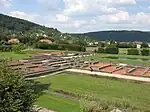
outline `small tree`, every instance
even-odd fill
[[[27,48],[25,44],[23,44],[19,43],[21,44],[12,45],[12,51],[17,52],[21,52],[21,50],[23,50]]]
[[[36,91],[32,90],[32,83],[28,81],[26,81],[24,77],[23,77],[21,73],[17,72],[14,71],[7,67],[6,61],[1,61],[0,64],[0,112],[29,112],[36,98],[35,92]]]
[[[128,49],[127,54],[130,55],[139,55],[139,50],[137,49]]]
[[[144,56],[149,56],[150,54],[150,50],[146,49],[142,49],[144,50],[141,50],[141,55]]]
[[[102,47],[98,48],[98,53],[105,53],[105,48],[100,48]]]
[[[149,48],[149,45],[147,43],[143,42],[141,45],[142,48]]]

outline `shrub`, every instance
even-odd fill
[[[43,42],[38,42],[35,46],[36,48],[45,49],[58,50],[62,50],[75,51],[81,51],[85,52],[86,50],[87,49],[83,46],[68,44],[50,44]]]
[[[12,45],[12,51],[17,52],[21,52],[21,50],[23,50],[27,48],[25,44],[23,44],[19,43],[21,44]]]
[[[20,72],[16,72],[12,70],[8,67],[7,66],[6,61],[1,61],[0,64],[0,78],[1,76],[0,83],[0,112],[30,112],[31,107],[32,109],[33,104],[35,101],[37,97],[34,90],[33,91],[32,86],[33,83],[29,82],[31,81],[26,81],[23,76]]]
[[[120,48],[136,48],[136,44],[132,43],[118,43],[117,47]]]
[[[141,45],[141,48],[149,48],[149,45],[147,43],[143,42]]]
[[[106,49],[105,47],[105,52],[109,54],[118,54],[119,53],[119,49],[115,47],[107,47]]]
[[[128,49],[127,52],[128,55],[139,55],[139,50],[137,49]]]
[[[141,55],[144,56],[149,56],[150,54],[150,50],[146,49],[142,49],[144,50],[141,50]]]
[[[105,53],[105,48],[100,48],[102,47],[98,48],[98,53]]]
[[[112,110],[118,109],[122,112],[143,112],[140,110],[142,109],[137,107],[133,105],[132,105],[127,101],[123,101],[125,100],[121,101],[117,100],[113,101],[103,101],[99,100],[93,101],[86,100],[84,101],[85,100],[81,101],[80,110],[80,112],[116,112],[118,111],[114,111]],[[143,111],[145,112],[145,110]]]
[[[40,42],[36,43],[35,47],[37,48],[44,49],[49,49],[49,44],[45,42]]]

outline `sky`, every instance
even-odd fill
[[[0,0],[0,13],[9,15],[15,17],[28,20],[49,27],[53,27],[58,29],[63,32],[68,33],[90,32],[94,31],[113,30],[135,30],[150,31],[150,0]]]

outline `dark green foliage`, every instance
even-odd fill
[[[32,88],[32,85],[33,83],[29,81],[26,81],[22,75],[22,73],[16,72],[8,68],[6,61],[1,61],[0,64],[0,112],[29,112],[36,98],[35,92]]]
[[[120,48],[136,48],[136,44],[132,43],[118,43],[117,47]]]
[[[119,53],[119,49],[116,47],[109,47],[105,48],[105,53],[112,54],[118,54]]]
[[[38,42],[35,46],[36,48],[45,49],[58,50],[62,50],[75,51],[81,51],[85,52],[85,50],[86,50],[84,46],[75,45],[71,44],[49,44],[45,42]]]
[[[17,52],[21,52],[21,50],[23,50],[27,48],[25,44],[20,43],[18,44],[12,45],[12,51]]]
[[[77,34],[75,35],[82,36],[88,36],[94,39],[103,41],[108,40],[113,40],[121,42],[130,42],[130,41],[132,42],[137,41],[146,42],[150,42],[150,32],[134,31],[101,31],[97,32],[92,32],[81,34]]]
[[[128,49],[127,52],[128,55],[139,55],[139,50],[137,49]]]
[[[150,50],[148,49],[145,49],[141,50],[141,55],[144,56],[149,56],[150,54]]]
[[[50,28],[33,23],[28,21],[12,17],[7,16],[2,14],[0,14],[0,40],[4,40],[7,41],[12,38],[15,38],[19,40],[20,42],[25,44],[31,46],[36,43],[41,39],[51,39],[55,40],[55,43],[60,44],[73,44],[82,46],[86,46],[87,44],[87,42],[91,42],[92,39],[88,38],[90,37],[80,36],[72,36],[71,34],[63,33],[62,33],[56,29],[52,28]]]
[[[12,49],[12,45],[7,42],[3,40],[1,40],[0,43],[0,51],[7,52],[7,51],[11,51]]]
[[[147,43],[143,42],[141,45],[141,48],[149,48],[149,45]]]
[[[100,43],[99,44],[100,47],[105,47],[105,43],[102,42]]]
[[[50,44],[49,44],[45,42],[39,42],[35,44],[36,49],[37,48],[44,49],[49,49]]]
[[[98,47],[98,53],[105,53],[105,48],[100,47],[99,49]]]

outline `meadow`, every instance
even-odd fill
[[[92,95],[92,98],[104,101],[115,101],[120,102],[124,101],[128,103],[130,104],[128,105],[136,106],[140,108],[150,110],[149,103],[150,105],[150,93],[149,95],[150,88],[150,84],[138,83],[132,82],[125,80],[116,79],[102,78],[97,78],[80,74],[70,73],[72,74],[67,73],[63,73],[55,76],[51,76],[43,78],[40,78],[35,81],[37,81],[41,82],[43,84],[47,84],[51,82],[51,84],[48,88],[48,91],[61,91],[65,92],[79,96],[88,96],[90,99]],[[46,106],[50,108],[56,108],[58,107],[53,107],[53,105],[47,103],[47,105]],[[51,100],[48,101],[48,98],[47,101],[47,102],[51,102]]]

